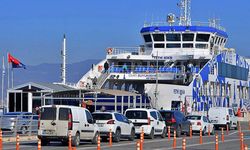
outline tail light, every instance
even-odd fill
[[[172,117],[171,120],[172,123],[176,123],[176,119]]]
[[[148,125],[152,124],[151,123],[151,121],[149,117],[148,118]]]
[[[197,125],[200,126],[201,126],[201,122],[197,122]]]
[[[109,124],[115,124],[115,120],[110,120],[106,123]]]
[[[227,115],[226,118],[227,121],[229,121],[229,115]]]
[[[40,129],[40,113],[38,116],[38,129]]]
[[[70,112],[68,115],[68,130],[72,130],[72,120],[73,122],[72,118],[72,114]]]

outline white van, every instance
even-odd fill
[[[133,122],[135,128],[135,132],[137,136],[139,136],[143,127],[144,133],[144,134],[148,136],[151,139],[153,139],[155,135],[160,135],[163,139],[166,135],[166,126],[164,121],[161,115],[158,111],[154,109],[138,108],[134,108],[130,109],[127,109],[125,112],[125,116],[130,120]]]
[[[222,107],[213,107],[211,108],[210,108],[208,113],[209,117],[209,119],[214,125],[215,129],[218,129],[220,127],[226,127],[227,124],[229,127],[229,129],[233,128],[237,129],[237,124],[238,118],[236,117],[232,108]]]
[[[72,139],[72,144],[73,146],[77,146],[80,144],[80,140],[89,140],[93,143],[97,143],[98,132],[98,128],[96,124],[95,124],[91,114],[87,109],[79,107],[72,106],[56,105],[47,105],[49,106],[44,106],[40,108],[39,120],[38,125],[39,130],[38,131],[38,138],[42,140],[41,141],[42,145],[46,145],[51,141],[60,141],[65,145],[69,144],[68,143],[68,139],[69,131],[71,131]]]

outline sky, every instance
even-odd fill
[[[68,63],[79,62],[88,59],[101,59],[105,58],[106,50],[107,47],[135,47],[144,43],[140,34],[140,30],[145,22],[158,21],[165,21],[168,13],[173,13],[179,17],[179,9],[176,5],[180,0],[0,0],[0,56],[6,56],[8,51],[26,65],[37,65],[43,63],[61,63],[60,51],[62,48],[62,42],[63,34],[66,34],[67,40],[67,47]],[[249,46],[250,38],[250,0],[240,0],[236,1],[230,0],[192,0],[192,6],[191,15],[193,21],[201,21],[206,22],[210,18],[218,18],[221,25],[225,27],[230,38],[226,47],[235,48],[239,55],[250,56]]]

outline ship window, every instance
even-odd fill
[[[151,48],[152,48],[152,44],[147,44],[146,47]]]
[[[185,41],[193,41],[194,39],[194,34],[193,34],[187,33],[189,34],[182,34],[182,40]]]
[[[196,44],[195,47],[198,48],[203,49],[207,49],[208,48],[208,44]]]
[[[210,34],[197,34],[196,39],[196,41],[204,42],[208,42],[209,40]]]
[[[183,48],[193,48],[193,43],[184,43],[183,46]]]
[[[172,43],[170,44],[166,44],[166,47],[169,48],[180,48],[181,46],[181,44],[176,43]]]
[[[160,44],[154,44],[154,48],[164,48],[164,44],[162,43],[158,43]]]
[[[166,37],[167,41],[180,41],[180,34],[166,34]]]
[[[152,42],[152,38],[151,38],[150,34],[145,34],[147,35],[143,35],[143,36],[145,40],[145,42]]]
[[[154,41],[164,41],[164,34],[153,34]]]

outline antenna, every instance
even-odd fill
[[[181,0],[180,4],[179,2],[178,5],[180,8],[180,20],[179,25],[182,26],[191,26],[191,0]]]
[[[64,33],[63,40],[63,47],[61,52],[62,60],[61,76],[61,80],[62,84],[64,84],[65,86],[66,82],[66,37]]]

